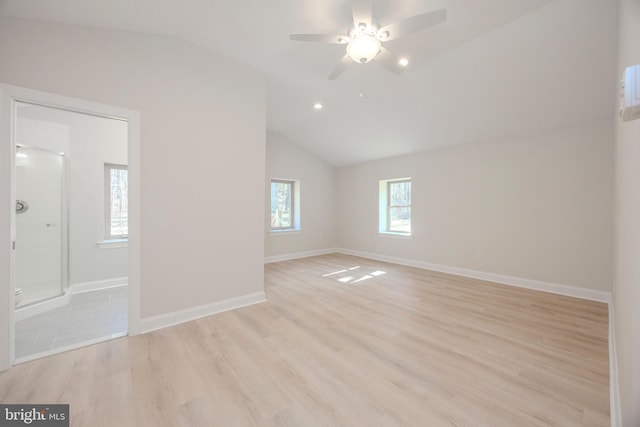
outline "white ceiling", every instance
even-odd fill
[[[445,24],[384,44],[394,53],[408,57],[412,63],[402,75],[392,74],[376,63],[353,64],[335,81],[326,80],[329,73],[344,53],[344,46],[289,41],[288,33],[314,33],[347,34],[351,24],[351,0],[230,0],[0,0],[1,15],[176,36],[265,72],[268,84],[268,128],[280,133],[336,166],[340,166],[455,144],[487,140],[613,116],[616,79],[616,0],[374,0],[374,15],[382,25],[420,13],[446,7],[449,15]],[[320,113],[310,107],[318,100],[326,106]]]

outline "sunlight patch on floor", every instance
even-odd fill
[[[386,274],[386,272],[381,270],[376,270],[369,273],[365,273],[357,279],[353,276],[349,275],[345,275],[344,277],[336,278],[335,280],[342,283],[348,283],[353,284],[365,281],[382,275]],[[356,270],[361,269],[361,266],[353,266],[355,267],[346,268],[322,275],[322,277],[329,277],[342,274],[344,273],[348,274]]]

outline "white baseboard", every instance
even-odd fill
[[[280,255],[265,257],[264,262],[265,264],[270,263],[290,260],[309,257],[316,256],[324,255],[337,252],[340,250],[333,248],[324,249],[292,253]]]
[[[621,412],[619,388],[619,381],[617,361],[617,355],[615,333],[615,321],[614,304],[613,301],[609,303],[609,372],[610,380],[610,413],[611,427],[621,427]]]
[[[259,303],[266,302],[266,292],[262,291],[199,306],[165,314],[142,319],[140,323],[141,329],[141,333],[145,333],[175,325],[215,314],[247,306]]]
[[[128,277],[120,277],[116,278],[96,281],[86,282],[74,284],[71,286],[71,290],[72,294],[82,293],[85,292],[104,289],[128,285]]]
[[[406,259],[371,253],[340,248],[335,250],[335,252],[403,265],[424,269],[441,272],[477,279],[489,281],[518,287],[547,292],[589,300],[607,303],[611,301],[611,293],[609,292],[595,290],[522,278],[468,269],[442,265],[419,261]]]

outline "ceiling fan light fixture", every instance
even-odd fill
[[[375,37],[366,33],[360,33],[351,39],[346,48],[346,51],[350,58],[359,63],[367,63],[376,57],[381,50],[381,42]]]
[[[382,27],[379,26],[379,22],[373,14],[373,6],[374,0],[351,0],[352,6],[352,21],[354,25],[349,33],[336,35],[330,34],[290,34],[289,39],[298,41],[346,45],[346,52],[333,68],[328,76],[328,80],[335,80],[347,69],[352,60],[357,63],[364,64],[376,59],[386,69],[396,74],[401,74],[409,64],[409,60],[405,58],[399,58],[382,45],[406,35],[419,32],[444,22],[448,16],[445,8],[408,17]]]

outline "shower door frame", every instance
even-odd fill
[[[13,364],[15,359],[15,305],[14,301],[15,283],[15,159],[15,102],[19,101],[102,117],[128,121],[128,178],[129,198],[128,273],[128,335],[136,335],[140,333],[140,116],[139,112],[122,108],[11,85],[0,82],[0,204],[1,208],[0,213],[0,371],[8,370]]]
[[[61,183],[61,196],[60,200],[61,220],[60,236],[61,242],[60,246],[61,254],[60,291],[57,295],[50,296],[30,303],[21,305],[20,309],[63,297],[69,286],[69,209],[68,186],[69,182],[68,169],[68,161],[65,153],[56,152],[48,149],[22,144],[17,144],[14,148],[17,154],[18,146],[21,149],[34,150],[61,157],[61,173],[60,177]],[[19,185],[18,180],[14,173],[14,190],[16,194],[15,200],[19,197],[17,189]],[[14,214],[15,223],[16,239],[18,235],[18,229],[17,218]],[[17,161],[14,155],[14,161],[13,170],[15,171]],[[18,283],[17,278],[14,282],[14,290]]]

